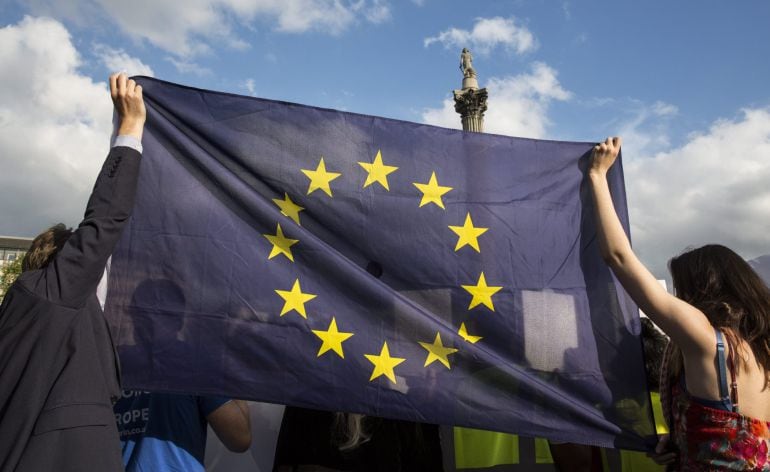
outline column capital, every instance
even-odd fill
[[[487,109],[487,102],[488,94],[486,88],[477,89],[469,88],[470,89],[453,90],[455,106],[455,111],[460,114],[464,130],[468,131],[483,132],[483,117],[484,113]]]

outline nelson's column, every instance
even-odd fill
[[[475,132],[483,132],[484,117],[484,113],[487,109],[487,99],[488,97],[486,88],[479,89],[475,70],[472,64],[472,56],[470,52],[467,48],[463,48],[460,58],[460,68],[463,74],[462,89],[453,91],[455,104],[455,109],[461,116],[463,130]]]

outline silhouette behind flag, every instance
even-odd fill
[[[589,194],[583,189],[584,169],[592,144],[535,140],[457,131],[419,124],[189,88],[140,77],[148,110],[142,166],[135,212],[113,257],[107,312],[117,336],[126,388],[229,396],[313,408],[504,431],[565,441],[640,449],[654,441],[654,427],[646,389],[637,311],[599,256]],[[160,296],[144,297],[137,289],[147,280],[166,279],[181,289],[186,302],[182,309]],[[628,227],[621,165],[609,172],[616,207]],[[167,344],[154,335],[181,325],[185,342]]]

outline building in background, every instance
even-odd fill
[[[24,255],[30,247],[33,240],[32,238],[27,238],[0,236],[0,301],[2,301],[4,293],[7,288],[13,281],[18,273],[18,266],[8,274],[4,274],[6,265],[19,261]]]
[[[7,263],[12,262],[24,255],[31,245],[33,238],[14,237],[4,236],[0,236],[0,267],[4,266]]]

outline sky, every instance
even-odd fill
[[[453,110],[451,91],[460,87],[459,52],[466,46],[472,51],[480,85],[490,93],[484,131],[512,136],[573,141],[596,141],[618,134],[624,137],[623,155],[633,246],[658,279],[666,276],[666,261],[686,248],[709,243],[725,244],[749,260],[770,252],[770,1],[540,0],[481,1],[419,0],[0,0],[0,235],[31,237],[55,222],[76,226],[109,145],[112,110],[106,79],[111,71],[123,71],[203,88],[461,129],[459,117]]]

